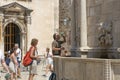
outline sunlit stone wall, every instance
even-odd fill
[[[53,41],[53,37],[52,37],[55,31],[56,32],[58,30],[59,24],[59,0],[31,0],[31,2],[27,2],[27,0],[23,1],[23,0],[20,1],[16,0],[0,0],[0,6],[1,6],[12,3],[12,2],[16,2],[25,7],[33,10],[33,12],[31,14],[31,24],[29,24],[26,26],[28,31],[26,31],[28,35],[27,38],[27,45],[25,46],[29,47],[30,45],[31,39],[33,38],[37,38],[39,40],[38,49],[39,53],[42,54],[45,52],[45,48],[48,47],[52,48],[51,47],[51,42]],[[3,39],[4,40],[4,36],[2,36],[0,34],[0,40],[1,38],[2,37]],[[1,45],[4,45],[4,42],[3,40],[2,42],[3,44]],[[3,33],[3,32],[4,31],[0,32]],[[0,26],[0,28],[1,27],[3,26]],[[3,48],[2,50],[4,50]],[[1,21],[0,23],[1,24]],[[0,29],[1,31],[1,28]]]

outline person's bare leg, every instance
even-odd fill
[[[17,74],[19,75],[17,75],[20,79],[21,77],[20,68],[17,69]]]
[[[16,73],[13,73],[13,78],[16,80],[17,80],[17,76]]]
[[[13,80],[13,73],[11,73],[11,78],[10,76],[11,79],[9,80]]]
[[[47,75],[50,69],[50,65],[48,64],[46,67],[46,71],[45,75]]]
[[[32,80],[33,80],[33,79],[35,75],[33,73]]]
[[[31,75],[30,73],[29,78],[28,80],[33,80],[34,75],[32,73]]]
[[[31,80],[31,74],[29,74],[29,76],[28,80]]]
[[[50,71],[53,71],[53,65],[51,63],[50,67]]]

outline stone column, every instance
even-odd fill
[[[25,54],[28,49],[26,48],[29,48],[30,45],[28,44],[30,44],[28,40],[30,40],[30,28],[31,24],[30,26],[31,22],[31,16],[26,16],[25,21],[26,19],[26,24],[25,22],[26,26],[25,25],[26,29],[25,27],[21,33],[22,33],[22,50],[23,48],[22,52],[23,50],[23,56]]]
[[[26,50],[25,46],[26,48],[25,43],[26,43],[25,40],[25,36],[24,32],[21,32],[22,40],[21,38],[22,43],[21,47],[22,45],[22,52],[23,56],[24,56],[26,52]]]
[[[81,57],[87,57],[86,51],[88,51],[88,46],[87,46],[87,13],[86,13],[86,0],[81,0],[80,4],[81,6],[80,7],[81,7],[81,11],[80,11],[81,12],[81,23],[80,23],[81,25],[80,25],[80,51],[84,53],[81,54]],[[85,54],[84,54],[85,53]]]
[[[76,31],[75,18],[75,12],[74,14],[75,10],[75,2],[74,1],[76,0],[71,0],[71,8],[70,12],[71,20],[71,27],[70,25],[71,29],[71,52],[72,56],[76,56],[76,52],[77,48],[75,47],[77,47],[76,42]]]
[[[3,22],[4,16],[3,18],[4,14],[0,14],[0,47],[3,53],[4,51],[4,33]]]
[[[86,15],[87,17],[86,12],[86,0],[81,0],[81,32],[80,30],[81,34],[80,32],[81,38],[81,48],[83,48],[83,49],[87,47],[87,21],[86,17],[87,19]]]
[[[30,41],[31,38],[30,37],[30,33],[31,21],[31,16],[27,16],[27,33],[25,41],[26,39],[26,41],[30,40],[28,43],[27,41],[26,44],[28,48],[30,45],[29,46],[31,39]]]

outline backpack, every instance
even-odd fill
[[[49,78],[49,80],[56,80],[56,74],[53,72],[52,72]]]
[[[23,65],[26,67],[32,64],[33,61],[31,57],[30,57],[32,46],[29,51],[28,50],[23,59]]]

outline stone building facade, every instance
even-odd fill
[[[67,41],[67,45],[68,51],[69,49],[72,54],[72,56],[81,56],[81,58],[73,57],[54,57],[55,68],[55,73],[58,75],[57,80],[118,80],[120,76],[119,66],[120,66],[119,62],[120,54],[120,35],[119,37],[120,31],[120,5],[120,0],[60,0],[60,12],[59,10],[60,16],[59,15],[60,20],[60,24],[59,29],[60,27],[60,32],[65,33]],[[69,3],[69,7],[67,6]]]
[[[15,42],[19,43],[23,51],[26,51],[30,45],[30,43],[31,39],[35,37],[39,39],[39,43],[38,48],[41,54],[42,53],[43,53],[46,47],[51,47],[52,37],[53,33],[55,32],[59,32],[60,34],[64,34],[66,37],[67,41],[64,45],[67,50],[71,52],[72,56],[90,57],[107,58],[119,58],[119,52],[116,50],[120,47],[119,32],[120,34],[119,27],[119,21],[120,21],[119,17],[120,10],[119,6],[120,1],[118,0],[0,0],[0,43],[2,50],[5,52],[11,48]]]
[[[46,47],[50,47],[51,49],[51,43],[53,40],[52,36],[54,32],[55,32],[58,30],[59,22],[59,15],[58,17],[59,8],[58,4],[59,4],[58,0],[0,0],[0,47],[2,50],[2,51],[6,53],[7,51],[13,47],[14,43],[19,43],[20,47],[24,53],[29,49],[30,43],[32,38],[36,38],[39,40],[38,49],[39,53],[42,54],[44,53]]]
[[[119,32],[120,34],[119,28],[120,18],[119,20],[120,14],[119,16],[120,10],[120,1],[118,0],[60,0],[60,30],[61,32],[65,32],[66,35],[68,35],[67,38],[69,44],[68,45],[70,46],[69,49],[73,54],[82,53],[82,55],[80,56],[87,57],[106,58],[119,58],[119,51],[117,50],[120,46],[120,41]],[[65,21],[69,22],[67,24],[63,25]]]

